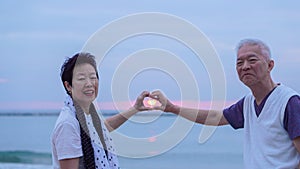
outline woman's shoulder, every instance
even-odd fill
[[[63,107],[58,117],[54,128],[52,132],[51,139],[53,143],[54,144],[60,141],[61,140],[65,140],[64,142],[66,142],[66,140],[71,140],[73,143],[74,139],[76,141],[80,140],[80,128],[78,120],[76,118],[75,113],[71,111],[71,109],[67,107]]]
[[[66,126],[72,127],[76,129],[79,129],[79,123],[76,117],[75,112],[72,112],[72,111],[69,107],[65,106],[61,109],[61,111],[57,119],[55,126],[55,128],[57,128],[61,127]]]

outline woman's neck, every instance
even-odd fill
[[[89,115],[90,113],[89,114],[90,105],[92,104],[86,104],[78,103],[81,108],[85,114]]]

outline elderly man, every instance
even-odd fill
[[[178,115],[195,122],[208,125],[225,125],[230,124],[234,129],[245,128],[244,141],[244,164],[246,169],[292,169],[299,168],[300,156],[300,97],[298,93],[284,85],[273,81],[270,73],[274,66],[274,62],[271,58],[270,49],[264,42],[254,39],[245,39],[240,42],[237,48],[237,53],[236,68],[240,81],[250,88],[251,92],[240,100],[235,104],[223,110],[197,110],[189,108],[180,107],[171,103],[160,91],[155,91],[151,93],[150,97],[154,98],[160,101],[162,105],[154,108],[167,112],[171,112]]]

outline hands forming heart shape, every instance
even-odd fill
[[[147,91],[143,91],[138,97],[136,100],[134,107],[139,111],[152,110],[160,110],[164,111],[166,107],[168,104],[166,103],[170,103],[161,91],[155,91],[151,92],[151,93]]]
[[[161,106],[161,104],[158,100],[148,97],[146,97],[143,102],[145,106],[151,108],[159,106]]]

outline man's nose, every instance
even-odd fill
[[[250,69],[250,63],[248,61],[244,61],[242,66],[242,70],[246,70]]]

